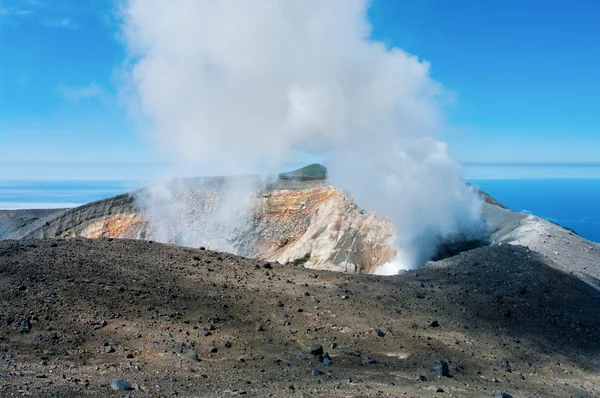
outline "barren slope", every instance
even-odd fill
[[[546,258],[519,246],[495,245],[473,250],[397,277],[334,273],[244,259],[227,254],[140,241],[77,238],[72,240],[0,241],[0,396],[120,396],[111,390],[111,379],[124,378],[138,390],[127,392],[130,396],[222,397],[235,395],[344,397],[351,396],[432,396],[491,397],[494,392],[505,391],[516,397],[582,396],[589,397],[600,395],[598,370],[600,354],[600,295],[597,289],[577,277],[550,267]],[[309,353],[312,344],[321,344],[334,363],[328,366]],[[448,365],[450,377],[442,377],[429,370],[443,361]],[[597,273],[600,262],[596,251],[589,266]],[[199,361],[189,358],[192,349],[198,354]],[[313,377],[312,368],[324,373]]]

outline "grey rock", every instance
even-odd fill
[[[174,353],[179,354],[183,352],[183,346],[180,344],[175,344],[173,348],[173,352],[176,352]]]
[[[113,379],[111,383],[111,387],[113,390],[120,391],[132,390],[132,384],[123,379]]]
[[[312,375],[315,376],[319,376],[323,374],[322,372],[317,369],[313,368],[312,371]]]
[[[182,356],[187,358],[193,361],[198,361],[198,355],[196,351],[192,349],[190,349],[183,352]]]
[[[431,373],[436,373],[440,376],[445,377],[449,377],[449,371],[448,364],[445,362],[441,362],[440,364],[429,369]]]
[[[314,355],[319,355],[323,354],[323,349],[322,345],[318,344],[314,344],[311,346],[311,350],[310,353]]]
[[[385,332],[384,332],[380,329],[375,329],[376,334],[380,337],[385,337]]]
[[[493,396],[493,398],[512,398],[512,395],[509,394],[505,392],[499,391],[501,392],[496,392]]]
[[[31,324],[28,319],[24,319],[21,321],[20,328],[20,332],[23,333],[29,333],[31,330]]]
[[[221,340],[221,344],[226,348],[231,348],[232,344],[231,345],[230,341],[226,340]]]

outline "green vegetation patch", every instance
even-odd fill
[[[288,172],[279,174],[279,179],[307,180],[325,180],[327,177],[327,169],[325,166],[318,164],[312,164],[302,168]]]

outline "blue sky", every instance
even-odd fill
[[[408,51],[431,63],[431,75],[454,93],[456,100],[448,109],[449,128],[442,133],[454,157],[463,164],[483,163],[504,164],[509,163],[600,164],[600,87],[600,2],[592,0],[555,1],[541,0],[492,2],[481,0],[374,0],[369,14],[373,29],[373,38]],[[161,163],[151,146],[130,121],[117,93],[119,70],[125,55],[113,16],[114,2],[97,0],[3,0],[0,4],[0,179],[127,179],[150,178],[160,173]]]

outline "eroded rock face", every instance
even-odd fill
[[[227,235],[231,248],[225,248],[238,254],[270,261],[300,265],[311,268],[357,273],[369,273],[395,256],[395,251],[387,242],[394,234],[394,227],[389,220],[380,219],[373,213],[364,212],[342,191],[327,185],[322,181],[278,182],[256,195],[249,210],[249,227],[244,230],[234,231]],[[201,238],[204,231],[209,236],[206,215],[215,211],[215,202],[219,202],[218,189],[213,188],[175,195],[173,200],[180,202],[186,213],[180,215],[175,224],[184,226],[186,231],[165,228],[165,220],[157,219],[152,223],[136,200],[139,194],[123,195],[92,203],[63,212],[41,226],[17,238],[33,238],[76,237],[97,238],[102,237],[155,240],[179,244],[212,246]],[[188,234],[192,230],[197,236],[193,242],[180,240],[184,232]]]
[[[21,233],[13,231],[11,237],[28,239],[77,237],[94,238],[103,237],[150,240],[195,247],[201,246],[263,260],[300,265],[308,268],[357,273],[374,273],[376,268],[392,260],[396,255],[395,248],[388,243],[395,233],[395,228],[389,220],[378,218],[376,214],[364,211],[343,191],[327,185],[325,181],[278,181],[263,189],[256,189],[248,205],[238,214],[230,214],[228,179],[190,179],[169,185],[167,197],[162,190],[159,197],[148,188],[129,194],[121,195],[58,213],[35,228],[30,227]],[[147,207],[150,200],[155,208]],[[484,195],[486,201],[494,200]]]
[[[395,229],[389,220],[378,219],[374,213],[363,213],[352,200],[341,191],[332,187],[322,186],[297,190],[272,190],[269,197],[263,199],[263,212],[259,215],[257,229],[261,237],[256,248],[256,257],[284,263],[292,262],[301,263],[308,268],[322,269],[358,273],[370,273],[378,266],[392,259],[395,255],[395,251],[387,242],[394,235]]]

